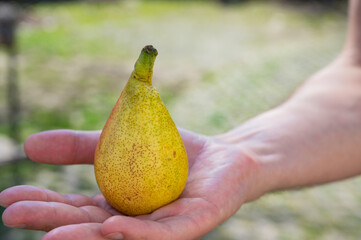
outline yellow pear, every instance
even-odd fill
[[[188,173],[188,163],[185,148],[179,133],[176,127],[160,97],[158,92],[152,85],[153,65],[158,52],[153,46],[145,46],[142,51],[135,65],[132,73],[109,117],[102,132],[96,149],[94,166],[97,183],[106,200],[117,210],[127,215],[138,215],[147,214],[177,199],[184,189]]]

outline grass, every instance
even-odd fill
[[[32,20],[21,25],[19,36],[19,43],[21,51],[21,70],[22,98],[24,105],[24,138],[30,134],[45,129],[60,128],[97,129],[102,127],[114,102],[125,83],[141,48],[147,44],[154,44],[159,50],[160,54],[156,63],[154,84],[158,87],[176,122],[184,127],[207,134],[214,134],[227,130],[242,121],[277,104],[313,71],[321,67],[329,61],[337,51],[342,40],[344,19],[336,13],[314,13],[274,4],[252,3],[225,8],[214,3],[200,2],[143,2],[136,1],[98,4],[74,3],[63,5],[39,5],[31,13]],[[205,108],[204,111],[194,111],[199,108]],[[195,113],[198,114],[192,119],[188,118]]]
[[[153,81],[177,125],[198,132],[211,135],[227,131],[252,117],[281,103],[309,76],[332,60],[341,48],[345,30],[345,15],[329,11],[318,12],[311,9],[258,1],[224,7],[210,1],[120,1],[103,3],[78,3],[38,5],[31,10],[28,20],[21,24],[19,32],[21,97],[22,101],[22,139],[38,131],[61,128],[92,130],[102,128],[130,73],[141,48],[147,44],[153,44],[159,51]],[[271,195],[245,206],[232,218],[203,239],[357,239],[361,234],[357,224],[361,218],[354,210],[361,206],[361,195],[356,193],[361,180],[356,179],[313,189]],[[52,167],[26,162],[20,168],[23,183],[49,188],[63,192],[79,192],[91,195],[97,192],[91,166]],[[41,233],[0,228],[1,239],[31,240],[40,238]],[[10,166],[0,168],[1,189],[12,185],[12,170]],[[4,115],[0,113],[0,133],[6,134],[7,129]],[[4,54],[0,57],[0,73],[5,71]],[[5,96],[0,93],[0,109],[5,109]],[[5,90],[5,81],[0,81],[1,92]]]

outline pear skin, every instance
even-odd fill
[[[184,189],[188,174],[188,164],[186,152],[182,139],[170,115],[162,101],[157,90],[152,85],[153,65],[158,52],[153,46],[145,46],[142,51],[135,65],[134,70],[113,109],[103,129],[96,149],[94,166],[96,179],[99,187],[104,196],[113,207],[122,213],[131,216],[147,214],[177,199]]]

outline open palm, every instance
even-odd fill
[[[250,158],[237,146],[223,142],[215,137],[208,137],[180,129],[189,160],[189,174],[186,186],[179,199],[147,215],[132,217],[125,216],[118,212],[109,205],[102,195],[91,197],[78,194],[60,194],[53,191],[30,186],[17,186],[4,190],[0,195],[0,204],[7,208],[3,215],[3,222],[10,227],[49,231],[42,239],[51,240],[59,239],[63,240],[84,239],[91,240],[118,239],[183,239],[197,239],[234,214],[245,201],[250,200],[249,185],[258,168],[255,162]],[[30,137],[25,144],[25,151],[32,160],[39,162],[55,164],[92,164],[95,149],[100,132],[82,132],[67,130],[57,130],[36,134]]]

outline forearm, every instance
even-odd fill
[[[268,161],[266,155],[263,163],[270,175],[276,174],[272,189],[281,189],[318,184],[351,177],[361,173],[361,44],[361,0],[349,0],[349,8],[347,40],[345,44],[344,50],[338,59],[310,79],[283,105],[278,110],[285,119],[283,123],[276,124],[267,131],[269,135],[277,134],[275,128],[279,130],[278,140],[268,143],[271,151],[277,151],[278,157],[273,156],[273,161]]]
[[[263,162],[266,172],[274,180],[272,190],[291,188],[319,184],[339,180],[361,174],[361,87],[360,70],[344,70],[327,72],[308,81],[300,91],[284,105],[279,109],[285,116],[284,123],[274,126],[278,128],[279,138],[269,144],[270,150],[276,151],[278,155],[273,162],[268,161],[266,155]],[[268,134],[277,134],[276,130],[271,127]]]
[[[264,192],[319,184],[338,180],[357,175],[361,173],[361,69],[352,67],[348,68],[336,65],[327,68],[307,81],[290,99],[276,109],[267,112],[220,137],[225,141],[238,145],[251,155],[259,165],[258,187]]]
[[[237,128],[218,137],[222,140],[239,146],[255,160],[259,166],[254,188],[257,196],[270,191],[320,184],[354,176],[361,173],[361,38],[361,0],[350,0],[347,41],[341,55],[331,64],[304,83],[290,99],[280,106],[249,121]]]
[[[344,49],[342,53],[343,55],[347,56],[349,60],[358,64],[360,64],[361,62],[361,44],[360,46],[361,40],[361,1],[359,0],[350,0],[349,2],[348,21],[348,28],[346,42]]]

